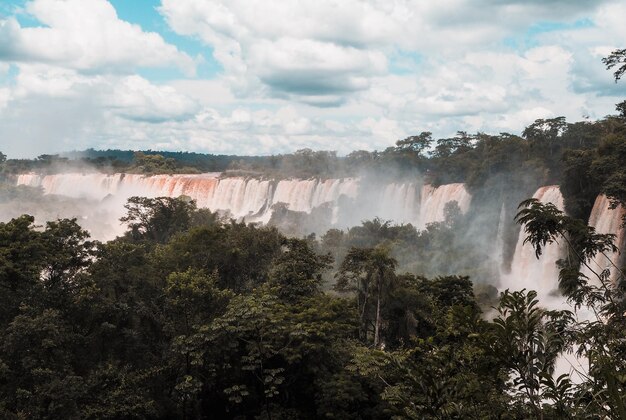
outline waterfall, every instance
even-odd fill
[[[608,234],[616,234],[615,244],[619,249],[623,249],[626,234],[625,229],[621,227],[622,223],[622,217],[626,214],[626,210],[621,206],[615,209],[610,209],[610,200],[605,195],[601,195],[596,198],[589,220],[588,225],[594,227],[597,233]],[[591,282],[597,283],[597,279],[592,270],[599,274],[606,269],[610,270],[610,279],[615,280],[617,276],[617,271],[615,267],[619,267],[620,259],[620,252],[599,255],[588,263],[590,268],[583,266],[580,271],[589,278]]]
[[[332,224],[336,224],[339,216],[341,197],[348,197],[359,210],[353,215],[351,209],[345,209],[353,226],[364,219],[378,217],[398,223],[411,223],[422,229],[429,223],[443,221],[445,204],[451,201],[457,201],[462,211],[467,211],[471,198],[463,184],[451,184],[434,187],[416,182],[394,182],[381,185],[361,185],[362,180],[357,178],[329,179],[298,179],[268,180],[240,177],[221,177],[220,173],[145,176],[138,174],[67,173],[54,175],[31,174],[18,175],[17,184],[43,188],[45,193],[98,200],[113,196],[113,201],[120,207],[131,196],[157,197],[162,196],[174,197],[184,195],[196,201],[198,206],[216,211],[225,211],[238,220],[267,223],[271,217],[273,204],[284,203],[289,210],[310,213],[313,209],[325,204],[330,204],[332,209]]]
[[[500,273],[502,273],[502,268],[505,262],[504,259],[505,235],[506,227],[506,210],[504,202],[501,207],[496,235],[495,248],[494,252],[495,254],[495,261],[497,262]]]
[[[471,200],[471,196],[467,191],[463,183],[454,183],[439,186],[435,188],[430,185],[425,185],[422,187],[421,196],[420,210],[417,228],[424,228],[427,224],[439,221],[445,220],[444,210],[447,203],[453,201],[457,202],[463,214],[468,210]]]
[[[377,216],[387,220],[393,220],[399,223],[411,223],[418,226],[419,220],[419,215],[420,197],[419,186],[414,183],[390,183],[382,189],[382,196],[377,204],[379,208]]]
[[[55,175],[22,174],[17,177],[17,184],[43,188],[46,194],[55,194],[78,198],[86,198],[100,200],[112,195],[124,201],[131,196],[157,197],[162,196],[174,197],[184,195],[196,201],[198,206],[216,210],[229,211],[233,218],[268,222],[271,215],[271,205],[284,202],[292,211],[310,212],[314,208],[326,203],[335,204],[342,195],[354,198],[358,191],[358,182],[352,178],[320,180],[283,180],[277,181],[238,177],[221,178],[219,173],[192,175],[161,175],[147,176],[135,174],[111,174],[90,173],[84,174],[67,173]]]
[[[561,242],[548,244],[543,248],[541,256],[537,259],[532,245],[524,242],[526,234],[523,227],[520,231],[511,266],[511,273],[502,276],[501,285],[503,289],[520,290],[524,288],[528,290],[536,290],[540,299],[544,302],[549,301],[558,291],[558,269],[555,263],[562,255],[563,250]],[[558,186],[548,186],[539,188],[533,197],[543,203],[552,203],[561,211],[564,207],[563,199]]]

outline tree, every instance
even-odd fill
[[[318,255],[311,249],[306,240],[292,238],[287,240],[283,246],[283,251],[274,261],[270,270],[269,275],[270,284],[278,286],[278,295],[290,302],[296,302],[301,299],[315,295],[321,291],[322,281],[321,272],[329,268],[332,261],[331,255]]]
[[[483,319],[471,292],[471,283],[465,278],[450,277],[432,280],[411,276],[400,276],[388,304],[395,312],[399,309],[407,316],[406,322],[413,327],[414,332],[395,348],[386,346],[385,351],[366,348],[355,348],[352,363],[348,368],[382,386],[380,391],[381,399],[389,404],[394,418],[424,419],[477,418],[501,418],[506,412],[513,418],[517,418],[507,404],[510,399],[504,391],[507,376],[502,364],[492,355],[488,342],[491,327]],[[400,317],[393,317],[393,324],[397,323]]]
[[[612,208],[616,208],[619,204],[626,205],[626,167],[622,164],[626,158],[626,126],[622,123],[621,127],[618,125],[618,131],[605,136],[596,151],[595,156],[590,168],[590,172],[594,181],[600,185],[600,191],[603,193],[611,200]]]
[[[624,299],[625,276],[621,269],[613,264],[612,270],[595,271],[590,262],[598,255],[604,255],[607,261],[611,261],[607,254],[619,251],[614,243],[615,234],[598,234],[593,227],[589,227],[582,221],[563,214],[550,203],[543,204],[532,198],[522,203],[523,208],[516,217],[517,222],[523,224],[527,235],[525,241],[533,245],[538,257],[546,244],[562,239],[567,246],[568,256],[559,262],[559,286],[564,295],[578,308],[585,307],[595,316],[589,321],[578,325],[573,333],[575,342],[580,346],[578,352],[589,360],[589,381],[581,391],[584,396],[598,413],[609,418],[622,419],[626,418],[626,402],[623,397],[626,391],[626,382],[622,373],[626,370],[626,350],[623,345],[626,338],[626,303]],[[580,271],[583,266],[587,269],[592,278]],[[617,276],[612,278],[611,271]]]
[[[191,225],[193,218],[193,214],[196,209],[195,201],[181,197],[177,198],[165,197],[152,198],[140,197],[130,197],[125,207],[128,213],[119,220],[127,224],[130,230],[129,235],[135,240],[149,239],[157,243],[163,243],[170,239],[174,234],[187,230]]]
[[[558,170],[560,161],[560,152],[563,148],[562,137],[567,127],[567,123],[564,116],[548,119],[539,119],[524,129],[523,137],[527,139],[531,147],[536,149],[535,153],[539,155],[544,154],[543,159],[546,160],[550,167]]]
[[[563,178],[560,184],[560,190],[565,199],[565,204],[567,213],[578,218],[584,219],[590,214],[596,199],[601,190],[601,184],[597,182],[596,178],[592,176],[592,163],[597,154],[594,150],[566,150],[563,155],[562,159],[564,164]]]
[[[95,242],[89,241],[90,234],[77,224],[77,219],[61,219],[56,221],[48,222],[42,236],[46,252],[46,261],[42,278],[48,287],[71,287],[74,282],[75,276],[91,264],[94,253]]]
[[[231,292],[219,290],[216,286],[216,274],[209,276],[198,270],[190,269],[184,272],[173,273],[168,276],[165,291],[166,316],[168,320],[165,329],[172,336],[171,343],[171,357],[169,362],[176,374],[176,383],[174,389],[182,414],[182,418],[197,418],[199,411],[198,402],[200,393],[209,375],[206,370],[194,363],[194,348],[196,341],[196,334],[218,316],[223,314],[231,297]]]
[[[473,140],[472,136],[470,136],[465,132],[459,131],[455,137],[439,139],[436,141],[437,145],[434,150],[433,157],[438,158],[448,158],[456,152],[459,151],[466,151],[471,149],[471,143]]]
[[[134,157],[134,165],[136,169],[142,173],[147,174],[176,173],[176,160],[172,158],[166,158],[160,154],[148,154],[141,152],[135,152]]]
[[[423,157],[425,153],[430,147],[433,142],[432,133],[430,132],[423,132],[418,135],[410,136],[402,140],[398,140],[396,143],[396,150],[403,152],[410,152],[415,153],[415,155],[419,157]]]
[[[626,119],[626,100],[616,104],[616,109],[619,113],[619,116],[622,118]]]
[[[616,82],[619,80],[626,71],[626,49],[617,49],[612,51],[610,55],[602,59],[602,61],[606,66],[607,70],[617,67],[614,73],[614,77]]]
[[[513,382],[517,396],[523,404],[527,404],[531,407],[534,418],[544,419],[543,406],[550,389],[554,389],[552,377],[557,356],[569,347],[572,339],[571,326],[573,322],[573,314],[568,311],[548,311],[540,308],[536,291],[517,291],[511,292],[507,290],[502,295],[497,309],[498,315],[493,321],[496,327],[494,344],[497,356],[502,358],[502,362],[513,373]],[[569,376],[565,375],[557,380],[565,385],[566,390],[570,389]],[[559,395],[553,393],[552,397],[560,401]],[[567,418],[561,412],[559,418]]]
[[[269,272],[273,259],[281,253],[281,247],[285,239],[275,228],[269,227],[260,228],[242,223],[231,223],[226,225],[205,226],[193,228],[188,231],[174,237],[164,246],[155,250],[155,261],[157,269],[167,273],[176,271],[181,272],[191,268],[202,269],[207,275],[216,271],[218,275],[218,287],[230,289],[239,292],[252,289],[268,280]]]
[[[0,223],[0,286],[3,290],[2,296],[8,296],[8,293],[15,293],[21,290],[28,289],[37,281],[44,264],[45,249],[41,237],[41,233],[34,230],[34,216],[23,215],[6,223]],[[11,306],[15,305],[16,301],[20,301],[16,295],[10,298],[15,300]],[[8,308],[8,301],[1,307]]]
[[[373,326],[374,326],[373,347],[379,347],[383,322],[381,310],[382,301],[393,285],[395,278],[395,269],[397,265],[397,261],[389,255],[387,248],[378,247],[364,249],[352,248],[346,256],[341,266],[336,286],[336,290],[356,292],[361,324],[362,338],[367,339],[370,321],[368,313],[372,310],[372,303],[370,299],[374,299],[375,303]]]
[[[193,366],[203,366],[205,375],[210,381],[205,388],[205,398],[203,402],[206,412],[219,417],[235,417],[239,415],[255,415],[261,418],[309,418],[315,411],[315,398],[326,384],[325,377],[340,372],[346,359],[345,348],[347,339],[351,338],[355,329],[354,314],[348,304],[342,299],[319,295],[301,299],[298,303],[286,302],[276,294],[276,288],[264,285],[249,293],[235,296],[230,300],[224,313],[209,323],[199,327],[198,332],[190,337],[188,347],[191,351]]]
[[[31,307],[22,306],[20,312],[1,334],[0,354],[12,378],[9,384],[9,393],[3,393],[3,399],[17,416],[43,418],[75,417],[77,410],[77,400],[82,394],[81,388],[82,380],[75,372],[72,365],[74,352],[78,337],[72,331],[72,327],[63,317],[59,311],[48,309],[41,311]]]

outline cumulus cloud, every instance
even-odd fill
[[[401,15],[392,7],[365,3],[360,1],[332,2],[325,0],[315,2],[299,1],[292,2],[198,1],[171,1],[165,0],[160,9],[173,29],[183,35],[198,36],[214,48],[214,56],[224,67],[235,91],[243,95],[263,93],[324,106],[341,104],[344,93],[367,90],[371,77],[385,73],[387,68],[386,54],[371,45],[384,47],[399,34],[395,15]]]
[[[156,125],[168,121],[183,121],[194,118],[200,107],[195,100],[169,86],[156,85],[137,75],[89,75],[74,70],[42,64],[18,64],[18,73],[13,84],[0,90],[0,145],[3,150],[22,156],[79,148],[89,147],[100,139],[105,141],[99,145],[106,148],[106,142],[120,134],[117,125],[133,131],[145,131],[147,125]],[[133,126],[141,122],[143,127]]]
[[[34,0],[26,4],[25,11],[43,25],[35,27],[22,27],[13,16],[0,21],[0,60],[12,62],[45,63],[88,72],[131,72],[140,67],[153,67],[176,66],[191,76],[195,70],[195,64],[192,58],[166,42],[156,33],[143,31],[140,26],[129,23],[119,19],[113,6],[107,0]]]
[[[242,95],[257,95],[263,93],[323,106],[343,104],[352,93],[368,90],[374,77],[387,73],[389,57],[398,51],[417,51],[430,57],[445,54],[444,59],[454,60],[467,51],[495,47],[506,37],[525,30],[539,19],[571,22],[592,12],[606,2],[574,2],[563,0],[551,2],[532,1],[528,2],[484,0],[476,1],[445,0],[436,2],[411,1],[349,0],[338,2],[331,0],[305,1],[183,0],[163,0],[160,10],[171,27],[180,34],[199,37],[214,48],[214,56],[224,67],[234,89]]]
[[[563,115],[572,121],[587,116],[597,119],[613,111],[613,105],[623,99],[626,83],[615,84],[599,59],[623,44],[626,34],[621,18],[626,12],[626,5],[616,0],[593,1],[445,0],[434,2],[411,0],[321,0],[265,1],[235,0],[163,0],[159,11],[173,32],[203,42],[224,70],[209,79],[189,78],[156,82],[137,74],[137,68],[167,66],[193,71],[194,59],[156,34],[120,19],[106,0],[33,0],[24,10],[41,23],[41,27],[23,27],[14,16],[0,22],[0,77],[12,72],[10,81],[0,85],[0,140],[0,150],[22,156],[87,147],[144,148],[242,154],[265,154],[289,152],[300,148],[329,149],[344,153],[359,149],[384,149],[399,139],[426,130],[443,137],[459,130],[518,133],[535,119]]]
[[[160,122],[170,120],[183,120],[193,117],[198,108],[197,104],[190,98],[177,92],[173,87],[152,85],[149,81],[138,76],[129,76],[116,83],[108,94],[108,106],[121,116],[133,120],[152,122]]]
[[[15,158],[90,147],[102,148],[187,150],[213,153],[248,154],[286,153],[300,148],[335,149],[345,154],[355,148],[383,147],[390,139],[380,133],[381,124],[361,124],[359,120],[329,122],[322,116],[306,116],[306,109],[299,106],[262,103],[236,104],[224,107],[219,101],[212,107],[209,102],[201,103],[170,86],[158,86],[136,76],[89,76],[69,71],[61,72],[56,68],[23,65],[15,85],[9,91],[8,104],[0,114],[0,150]],[[39,90],[41,80],[46,80],[50,87],[46,90]],[[5,90],[0,90],[1,100]]]

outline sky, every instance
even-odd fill
[[[457,132],[519,133],[536,119],[564,116],[570,121],[597,119],[615,112],[614,105],[626,98],[626,82],[616,84],[600,60],[614,49],[626,47],[626,0],[249,0],[0,0],[0,150],[12,158],[30,158],[43,154],[90,148],[147,149],[247,155],[262,155],[292,152],[299,149],[334,150],[343,155],[354,150],[381,150],[410,135],[430,130],[436,137],[450,136]]]

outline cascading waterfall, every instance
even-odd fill
[[[321,205],[330,204],[332,208],[332,225],[337,223],[339,213],[355,213],[345,220],[355,225],[365,218],[379,217],[399,223],[410,223],[422,230],[427,224],[445,220],[445,205],[455,200],[462,212],[468,211],[472,197],[461,183],[435,187],[417,182],[396,182],[374,185],[363,185],[361,179],[353,178],[320,180],[316,179],[297,179],[273,180],[237,177],[223,177],[218,173],[191,175],[164,175],[146,176],[134,174],[77,174],[67,173],[56,175],[23,174],[18,176],[17,184],[43,188],[45,193],[102,200],[107,197],[106,204],[117,219],[123,210],[122,205],[129,196],[144,196],[149,197],[186,195],[195,200],[200,207],[229,212],[232,217],[249,221],[269,222],[272,214],[272,206],[283,202],[290,210],[309,213]],[[521,230],[512,260],[510,273],[501,275],[501,289],[519,290],[524,288],[536,290],[543,306],[560,309],[567,306],[563,298],[558,292],[558,269],[555,264],[563,252],[562,243],[547,244],[538,260],[531,244],[524,244],[525,232]],[[598,196],[588,223],[600,233],[615,233],[619,247],[623,248],[626,234],[621,227],[622,216],[626,211],[622,208],[611,210],[606,196]],[[504,203],[500,212],[495,242],[492,246],[495,261],[502,262],[507,218]],[[550,202],[563,210],[563,198],[557,185],[538,188],[533,197],[544,203]],[[557,361],[556,373],[568,372],[574,366],[581,371],[586,372],[586,360],[562,354]],[[589,264],[599,271],[618,264],[619,254],[598,257]],[[579,319],[592,319],[593,315],[583,307],[576,312]],[[341,209],[342,196],[352,203]],[[593,279],[591,273],[583,272]]]
[[[463,183],[455,183],[438,186],[437,188],[425,184],[422,188],[421,197],[420,213],[417,225],[418,228],[423,228],[429,223],[445,220],[445,205],[450,202],[456,201],[462,213],[464,213],[468,210],[471,200],[471,196],[467,191]]]
[[[220,177],[219,173],[191,175],[161,175],[147,176],[135,174],[66,173],[54,175],[23,174],[18,176],[17,185],[41,186],[45,193],[101,200],[113,195],[119,204],[132,196],[144,196],[148,197],[185,195],[196,201],[198,205],[216,211],[227,211],[234,218],[267,223],[271,218],[273,204],[284,203],[289,210],[309,213],[315,208],[328,203],[333,209],[332,224],[337,222],[340,197],[357,200],[366,187],[360,185],[360,180],[355,178],[333,179],[287,179],[277,181],[238,177]],[[411,223],[420,228],[424,228],[426,224],[444,220],[444,209],[446,202],[457,201],[463,213],[468,210],[471,199],[463,184],[452,184],[435,187],[412,182],[386,184],[380,188],[376,187],[374,197],[371,192],[361,198],[367,206],[365,217],[379,217],[399,223]],[[360,219],[353,222],[358,224]]]
[[[563,249],[561,243],[554,243],[548,244],[543,248],[541,257],[537,258],[533,246],[529,243],[524,243],[526,235],[522,227],[519,236],[512,261],[510,273],[502,276],[501,282],[502,289],[521,290],[521,289],[536,290],[540,299],[545,302],[549,301],[554,293],[558,291],[558,269],[555,263],[562,255]],[[552,203],[561,211],[564,207],[563,197],[558,186],[548,186],[539,188],[533,197],[543,203]]]
[[[506,209],[504,203],[503,203],[500,211],[495,244],[495,256],[494,260],[497,261],[499,270],[502,271],[502,268],[505,262],[504,259],[505,239],[506,221]]]
[[[536,291],[541,305],[550,309],[563,309],[574,310],[559,292],[558,287],[558,268],[555,263],[564,254],[564,244],[555,242],[545,246],[541,255],[538,259],[531,244],[523,242],[526,236],[523,227],[520,231],[511,266],[511,272],[501,276],[501,289],[519,290],[523,289]],[[575,354],[562,353],[556,358],[553,377],[557,377],[568,372],[574,382],[581,383],[588,371],[588,361],[583,357],[579,357]],[[539,188],[533,196],[542,203],[553,203],[560,211],[564,210],[564,202],[563,197],[558,186],[547,186]],[[580,321],[592,319],[592,313],[582,306],[575,314]]]
[[[196,201],[198,206],[217,211],[225,211],[238,220],[268,223],[273,212],[272,206],[283,202],[290,210],[309,213],[321,205],[330,205],[332,209],[330,224],[337,225],[338,213],[342,213],[342,226],[353,226],[368,218],[379,217],[399,223],[410,223],[422,230],[428,223],[444,221],[446,204],[455,200],[463,213],[468,210],[472,197],[461,183],[443,185],[436,187],[415,182],[395,182],[379,185],[370,185],[357,178],[331,179],[295,179],[273,180],[238,177],[221,177],[219,173],[184,175],[163,175],[147,176],[136,174],[69,173],[45,176],[31,173],[17,176],[17,184],[42,187],[45,193],[101,200],[107,198],[106,206],[115,221],[122,215],[124,202],[131,196],[188,196]],[[562,244],[549,244],[544,248],[542,256],[538,260],[531,245],[524,242],[525,233],[521,230],[511,263],[511,273],[501,275],[501,288],[515,290],[524,288],[537,290],[541,299],[546,302],[558,296],[558,269],[554,263],[562,256]],[[617,244],[622,249],[626,238],[626,233],[620,227],[624,208],[611,210],[606,196],[598,196],[589,223],[600,233],[618,234]],[[563,209],[563,198],[557,185],[538,188],[533,197],[544,203],[550,202]],[[493,246],[494,261],[502,262],[506,216],[503,204],[500,214],[495,242]],[[597,258],[589,264],[598,272],[618,264],[618,253]],[[583,272],[591,278],[595,276],[584,267]],[[344,209],[342,197],[349,201]],[[120,234],[121,225],[114,233]]]
[[[382,196],[378,203],[378,216],[386,220],[393,220],[399,223],[411,223],[417,225],[419,220],[420,196],[419,186],[414,183],[389,183],[382,191]]]
[[[621,206],[615,209],[610,209],[610,201],[606,195],[601,195],[596,198],[591,214],[589,218],[588,225],[594,227],[597,233],[605,234],[610,233],[616,235],[615,244],[621,249],[623,249],[626,236],[625,229],[621,227],[624,214],[626,214],[626,210]],[[606,270],[610,271],[610,279],[615,280],[618,274],[617,268],[620,267],[620,253],[617,252],[604,255],[599,255],[587,264],[589,267],[583,266],[580,271],[589,278],[591,282],[597,283],[598,281],[595,273],[599,274]]]

